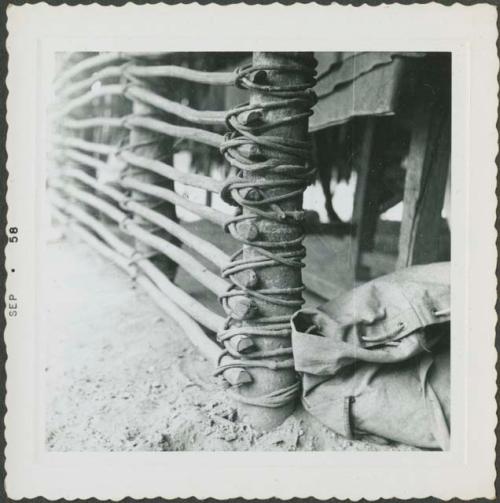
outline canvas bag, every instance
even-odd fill
[[[450,399],[450,367],[449,342],[450,298],[449,263],[437,263],[428,265],[411,267],[376,279],[341,295],[317,309],[302,309],[292,317],[292,342],[296,371],[302,375],[304,408],[335,432],[350,438],[367,434],[424,448],[449,449]]]

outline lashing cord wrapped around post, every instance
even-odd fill
[[[226,222],[225,228],[236,240],[258,252],[257,257],[245,258],[242,248],[231,256],[229,264],[222,269],[222,276],[230,279],[232,284],[220,300],[227,315],[224,329],[217,334],[218,341],[224,344],[225,349],[221,355],[229,354],[238,360],[229,364],[219,364],[216,375],[231,367],[255,368],[259,367],[274,370],[293,369],[292,347],[285,347],[241,353],[230,341],[236,337],[269,337],[290,338],[290,315],[255,317],[235,313],[227,300],[232,297],[244,297],[279,306],[299,309],[303,303],[301,293],[304,289],[303,285],[286,288],[258,288],[240,281],[236,274],[244,272],[254,276],[256,270],[280,265],[295,269],[304,267],[305,250],[302,244],[304,237],[302,226],[304,217],[303,210],[285,210],[279,204],[300,197],[316,173],[310,166],[311,145],[309,141],[268,134],[277,128],[303,121],[312,114],[311,109],[317,99],[311,88],[315,81],[314,61],[297,59],[292,65],[250,65],[237,70],[236,86],[275,98],[267,103],[247,103],[230,110],[225,117],[229,130],[220,149],[235,175],[227,179],[220,194],[225,202],[241,207],[240,213]],[[299,236],[293,239],[274,241],[245,236],[237,228],[243,222],[253,223],[264,220],[287,224],[301,229]],[[276,409],[296,399],[301,384],[296,380],[291,385],[260,396],[244,396],[239,393],[231,393],[238,400],[247,404]],[[259,72],[299,72],[307,82],[299,84],[269,85],[258,81]],[[267,111],[295,107],[303,111],[272,121],[263,118]],[[294,162],[283,162],[283,154],[293,157]],[[252,326],[242,326],[241,321],[251,318]],[[268,191],[277,188],[282,189],[279,194],[269,195]],[[260,174],[262,179],[249,178],[249,174]],[[270,175],[280,175],[279,179],[265,178]]]
[[[217,315],[207,317],[193,308],[188,295],[181,297],[166,277],[160,281],[174,301],[190,312],[196,311],[203,324],[218,332],[218,341],[224,345],[216,374],[222,374],[233,386],[251,384],[253,380],[245,368],[263,369],[255,378],[254,387],[234,395],[242,402],[268,408],[279,408],[295,400],[300,384],[294,379],[289,320],[292,313],[301,307],[303,287],[299,279],[304,255],[301,206],[298,202],[315,173],[308,166],[311,148],[306,138],[307,121],[316,97],[309,89],[314,85],[314,58],[297,53],[265,53],[280,64],[255,64],[229,72],[204,72],[173,65],[145,64],[138,55],[120,54],[90,58],[80,65],[86,71],[112,63],[118,66],[103,68],[77,82],[72,82],[75,68],[58,80],[62,100],[53,116],[66,131],[75,131],[79,137],[57,139],[57,144],[72,161],[95,171],[95,180],[89,175],[77,178],[99,197],[110,197],[126,216],[119,223],[118,230],[144,244],[146,249],[127,258],[126,267],[141,265],[151,255],[163,254],[187,269],[188,273],[220,298],[227,317],[225,321]],[[158,205],[165,201],[188,210],[220,226],[241,243],[242,249],[230,257],[227,265],[221,269],[223,278],[202,271],[174,244],[167,242],[155,233],[166,231],[185,238],[192,244],[194,239],[172,221],[165,226]],[[198,110],[165,97],[150,78],[179,78],[211,85],[234,85],[252,92],[250,103],[236,107],[228,113]],[[152,148],[163,142],[164,136],[196,142],[220,149],[231,168],[231,176],[223,183],[199,174],[180,173]],[[173,190],[140,180],[148,173],[221,194],[225,201],[239,208],[240,212],[233,217],[186,199]],[[151,109],[150,113],[124,111],[122,116],[87,117],[81,113],[97,96],[141,104]],[[122,136],[116,147],[83,138],[83,134],[100,127],[111,128]],[[100,178],[109,171],[111,161],[123,166],[108,187]],[[268,381],[263,393],[258,380],[270,370],[283,370],[276,381]],[[131,193],[140,193],[152,198],[146,206],[130,200]],[[219,126],[225,123],[230,131],[226,136],[197,126]],[[274,240],[261,228],[252,236],[252,227],[268,225],[278,230]],[[205,252],[219,267],[227,258],[221,253]],[[103,205],[80,194],[78,201],[104,209]],[[149,132],[149,139],[130,138],[127,130],[134,132]],[[116,247],[116,240],[106,233],[110,247]],[[140,151],[149,146],[156,152],[146,155]],[[133,225],[137,216],[141,217],[141,226]],[[67,194],[79,195],[73,191],[60,188]],[[268,85],[266,74],[276,85]],[[257,309],[250,314],[252,302]],[[241,231],[246,224],[250,232]],[[208,247],[194,247],[199,251]]]

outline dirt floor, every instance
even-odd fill
[[[54,451],[90,451],[273,450],[283,451],[310,450],[410,450],[404,445],[382,445],[365,441],[350,441],[332,432],[308,415],[300,408],[278,428],[266,434],[260,434],[238,420],[235,404],[228,399],[219,381],[211,376],[213,369],[193,348],[178,325],[151,302],[145,293],[136,288],[124,273],[71,236],[50,242],[46,269],[48,281],[44,293],[46,319],[44,328],[46,356],[45,368],[47,449]]]

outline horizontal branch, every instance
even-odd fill
[[[60,91],[58,98],[67,98],[72,95],[82,92],[88,89],[97,82],[110,78],[119,78],[123,73],[123,65],[118,66],[108,66],[94,73],[89,77],[63,87]]]
[[[61,225],[66,226],[70,220],[70,217],[61,211],[54,205],[53,204],[50,208],[50,213],[51,217],[55,218]]]
[[[55,120],[60,119],[79,107],[86,105],[92,102],[94,99],[105,96],[111,96],[115,95],[122,96],[123,94],[124,86],[120,84],[112,84],[110,85],[105,85],[89,91],[84,94],[73,99],[59,107],[52,113],[50,119]]]
[[[228,289],[229,283],[212,272],[191,255],[187,252],[158,236],[154,235],[143,229],[132,221],[132,219],[128,219],[126,214],[109,203],[85,191],[66,185],[61,187],[67,195],[72,197],[102,212],[115,221],[120,224],[127,219],[126,226],[123,227],[123,231],[156,249],[164,254],[186,270],[186,272],[203,285],[218,296],[222,295]],[[217,260],[222,262],[222,257],[217,249]],[[186,238],[186,233],[180,232],[177,228],[176,233]],[[151,218],[151,212],[142,210],[142,213],[146,214]],[[213,254],[214,250],[210,247],[210,253]],[[208,251],[208,242],[204,246]],[[168,224],[172,229],[173,227],[169,222]],[[158,216],[153,217],[158,220]],[[162,224],[166,223],[163,219]]]
[[[213,85],[221,85],[230,86],[235,84],[235,72],[211,72],[201,71],[173,65],[139,66],[127,66],[126,73],[136,77],[164,77],[182,79],[192,82]]]
[[[69,185],[64,185],[62,188],[68,195],[100,211],[116,222],[119,223],[125,219],[127,215],[125,213],[106,201],[85,191]]]
[[[191,201],[183,197],[168,189],[154,185],[138,181],[134,178],[130,177],[125,177],[121,182],[122,187],[135,190],[143,193],[148,194],[181,207],[211,222],[221,226],[224,226],[229,217],[223,213],[214,209]]]
[[[214,368],[217,366],[221,350],[217,344],[209,339],[197,323],[173,302],[160,291],[151,281],[144,277],[139,277],[137,281],[157,304],[161,308],[172,318],[175,320],[194,346],[206,357]],[[225,370],[223,374],[225,379],[232,385],[239,385],[253,381],[250,375],[244,368],[233,368]],[[235,363],[235,360],[225,355],[221,360],[221,364],[231,363]]]
[[[126,123],[126,127],[134,127],[143,128],[173,137],[195,141],[219,148],[223,141],[223,136],[219,134],[197,128],[173,125],[157,119],[132,115],[127,118]]]
[[[153,248],[161,252],[184,269],[190,275],[209,290],[219,296],[226,292],[230,284],[212,272],[191,255],[187,252],[158,236],[152,234],[130,220],[126,224],[125,230],[127,233]]]
[[[303,282],[307,290],[324,299],[324,300],[328,300],[334,297],[339,292],[333,289],[331,283],[323,279],[322,277],[311,274],[307,270],[303,270],[302,274],[303,278]]]
[[[158,65],[152,66],[132,65],[126,64],[117,66],[109,66],[97,71],[89,77],[83,79],[67,86],[61,89],[59,96],[64,98],[86,90],[97,82],[111,78],[117,78],[123,76],[129,76],[143,78],[155,77],[182,79],[194,83],[229,86],[235,85],[236,76],[235,72],[212,72],[202,71],[174,65]]]
[[[186,245],[211,262],[220,268],[226,265],[229,261],[229,256],[211,243],[190,232],[180,225],[167,217],[136,202],[131,200],[126,203],[126,209],[157,225],[167,231],[171,235],[176,237]]]
[[[157,267],[152,264],[150,260],[143,259],[137,261],[137,265],[157,286],[160,290],[168,296],[183,310],[204,326],[215,332],[221,330],[224,324],[224,318],[208,309],[202,304],[169,280]],[[109,247],[80,225],[74,223],[71,228],[94,248],[132,275],[134,274],[134,266],[131,265],[130,257],[125,256]]]
[[[168,315],[174,319],[185,332],[190,341],[209,361],[214,368],[217,364],[222,349],[212,341],[194,320],[198,320],[208,328],[214,331],[219,331],[225,320],[220,316],[213,313],[168,280],[150,261],[143,259],[139,264],[142,270],[151,280],[143,276],[138,277],[137,281],[157,304],[166,311]],[[130,261],[108,246],[83,227],[74,223],[70,229],[74,232],[96,251],[123,269],[130,275],[134,276],[134,268],[130,265]],[[251,382],[251,377],[245,369],[231,368],[223,372],[224,377],[231,385],[238,385]],[[228,356],[224,356],[221,364],[234,363],[235,360]],[[172,300],[176,298],[177,304]],[[170,295],[171,299],[166,295]]]
[[[134,249],[117,237],[114,233],[110,231],[108,227],[78,206],[58,195],[57,193],[51,192],[50,199],[53,205],[61,211],[66,213],[76,218],[79,222],[84,224],[102,237],[102,239],[124,256],[131,257],[134,251]]]
[[[80,73],[85,72],[97,67],[107,65],[123,59],[123,54],[116,52],[108,52],[89,57],[75,64],[68,69],[62,72],[60,76],[54,81],[54,88],[56,91],[63,87],[68,82]]]
[[[223,328],[225,319],[221,316],[213,312],[198,301],[167,278],[157,267],[152,264],[150,260],[144,259],[136,262],[140,268],[157,286],[165,294],[183,310],[193,318],[204,326],[215,332],[217,332]]]
[[[109,168],[108,167],[107,163],[89,155],[80,152],[76,150],[70,149],[64,149],[62,152],[67,158],[79,163],[97,170],[105,169]]]
[[[175,115],[180,118],[190,122],[202,125],[217,125],[221,126],[225,124],[226,111],[203,111],[197,110],[177,102],[171,100],[146,89],[136,86],[128,86],[125,90],[125,96],[130,99],[134,100],[138,100],[165,112]]]
[[[136,85],[126,84],[110,84],[93,89],[59,106],[53,113],[53,119],[61,119],[77,108],[88,104],[98,97],[118,95],[133,101],[140,101],[150,105],[161,111],[172,114],[189,122],[202,125],[207,125],[224,126],[226,111],[211,111],[197,110],[177,102],[171,100],[145,88]]]
[[[79,74],[91,71],[96,68],[103,66],[108,66],[120,61],[133,61],[134,58],[139,58],[142,60],[153,61],[161,56],[162,60],[166,56],[178,53],[180,51],[164,51],[160,52],[105,52],[85,58],[67,69],[62,71],[60,75],[54,80],[54,89],[59,90],[66,84]],[[112,67],[117,68],[123,73],[123,65]]]
[[[108,144],[104,144],[86,141],[79,138],[71,137],[65,137],[58,135],[53,135],[51,138],[54,144],[58,146],[67,147],[72,147],[89,152],[99,154],[108,155],[116,152],[117,147]]]
[[[216,193],[220,193],[223,183],[207,176],[182,172],[160,161],[137,155],[125,149],[120,152],[120,157],[127,163],[153,172],[174,181],[190,186],[210,191]]]
[[[57,195],[52,193],[50,199],[55,208],[61,210],[63,218],[66,213],[74,217],[79,222],[85,225],[97,234],[115,250],[114,252],[101,241],[77,224],[73,223],[72,227],[78,227],[77,232],[95,248],[100,247],[100,252],[106,255],[121,267],[132,272],[131,260],[135,250],[115,236],[106,226],[77,206]],[[223,328],[224,318],[212,312],[202,304],[174,284],[157,268],[148,259],[138,259],[137,264],[158,286],[164,293],[171,296],[178,305],[206,327],[216,332]]]
[[[100,192],[106,195],[118,203],[123,203],[127,198],[127,196],[118,190],[114,188],[109,185],[99,182],[95,177],[90,176],[78,169],[72,168],[65,168],[62,172],[63,176],[75,179],[80,181]]]
[[[106,258],[110,260],[118,266],[126,271],[129,275],[133,275],[134,269],[130,262],[130,260],[119,253],[112,248],[108,246],[79,224],[73,223],[70,229],[74,232],[96,251]]]
[[[111,127],[124,128],[123,117],[93,117],[95,118],[81,119],[76,119],[66,118],[61,120],[59,124],[62,127],[68,129],[76,129],[76,130],[93,128],[100,127]]]

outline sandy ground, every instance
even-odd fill
[[[266,434],[260,434],[238,420],[235,404],[228,399],[220,382],[211,376],[213,369],[192,347],[179,326],[162,312],[117,268],[93,252],[75,238],[69,237],[49,244],[45,292],[45,365],[47,449],[54,451],[131,451],[222,450],[408,450],[406,446],[384,445],[363,441],[348,441],[327,429],[300,408],[278,428]]]

